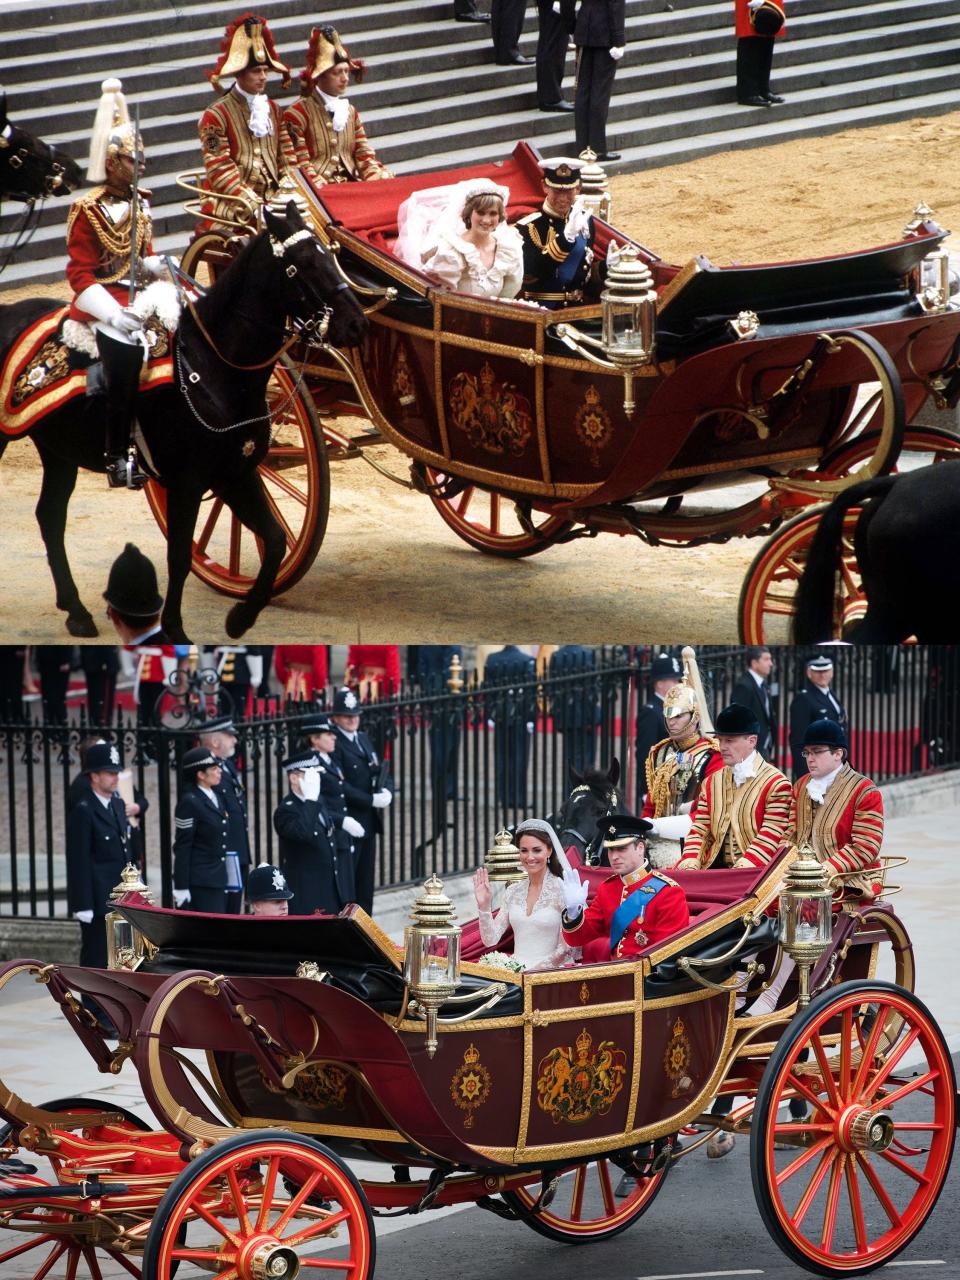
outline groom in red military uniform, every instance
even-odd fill
[[[578,946],[597,938],[608,938],[612,959],[630,959],[688,926],[689,914],[684,891],[666,875],[650,873],[646,863],[645,836],[652,826],[647,820],[629,815],[621,815],[608,818],[602,829],[610,866],[615,874],[601,883],[592,902],[584,910],[588,889],[575,870],[565,871],[563,885],[565,908],[562,918],[562,935],[571,946]]]

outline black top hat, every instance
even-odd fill
[[[110,569],[107,586],[102,596],[118,613],[131,618],[151,619],[158,616],[163,606],[163,598],[159,595],[156,571],[151,560],[129,541],[123,551],[114,561]]]
[[[197,727],[196,731],[201,734],[216,732],[228,733],[234,736],[238,736],[232,717],[228,715],[223,715],[212,717],[204,721]]]
[[[653,824],[645,819],[631,815],[610,815],[599,824],[603,839],[604,846],[610,848],[632,843],[645,838],[647,833],[651,830]]]
[[[809,671],[827,671],[833,669],[833,662],[829,657],[823,654],[811,656],[807,661],[805,669]]]
[[[220,766],[220,762],[213,754],[207,746],[197,746],[184,754],[181,767],[184,774],[191,775],[202,769],[214,766]]]
[[[101,772],[109,772],[120,773],[122,766],[121,757],[119,749],[114,743],[98,742],[89,746],[84,755],[82,769],[82,773]]]
[[[843,726],[825,716],[811,722],[805,729],[802,746],[828,746],[831,750],[848,749],[848,742]]]
[[[358,715],[362,712],[360,700],[354,690],[345,687],[338,690],[335,696],[331,714],[338,715]]]
[[[295,721],[295,726],[300,735],[304,737],[325,732],[334,732],[335,728],[326,712],[312,712],[301,717]]]
[[[661,653],[652,659],[650,670],[650,679],[655,680],[672,677],[679,679],[683,674],[683,668],[680,660],[665,653]]]
[[[283,771],[290,772],[314,768],[318,768],[320,764],[319,758],[312,749],[307,748],[293,754],[282,762]]]
[[[252,869],[249,873],[245,893],[247,902],[275,900],[291,900],[294,895],[288,888],[286,880],[280,870],[267,862]]]
[[[715,722],[715,732],[719,735],[759,735],[760,728],[757,720],[752,712],[747,707],[735,702],[725,707],[717,716]]]

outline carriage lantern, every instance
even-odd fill
[[[108,949],[108,968],[135,970],[144,959],[148,945],[140,932],[117,911],[110,911],[105,918]],[[111,890],[110,902],[118,902],[128,894],[135,893],[152,905],[152,895],[140,876],[138,868],[129,862],[122,870],[120,883]]]
[[[951,289],[949,252],[941,248],[926,255],[919,264],[919,271],[915,286],[917,301],[921,309],[925,314],[945,312],[949,308]]]
[[[783,948],[797,966],[799,975],[798,1008],[804,1008],[810,1001],[809,980],[811,971],[832,942],[832,893],[827,872],[810,845],[805,843],[799,849],[798,856],[787,872],[780,898],[780,941]]]
[[[427,1024],[426,1050],[429,1057],[433,1057],[437,1048],[437,1014],[440,1007],[455,994],[460,978],[460,927],[456,923],[453,905],[443,892],[442,883],[434,873],[424,884],[424,891],[414,902],[411,919],[413,923],[405,928],[404,978],[411,997],[426,1014]]]
[[[578,155],[583,164],[580,172],[581,194],[584,206],[594,215],[609,223],[611,213],[612,203],[605,171],[597,162],[597,154],[588,147]]]
[[[524,880],[527,874],[520,861],[520,852],[509,831],[503,829],[495,835],[493,844],[485,854],[485,865],[490,881],[509,882]]]

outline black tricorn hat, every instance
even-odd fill
[[[826,717],[822,717],[811,722],[804,731],[803,746],[828,746],[833,750],[848,749],[848,741],[843,727],[835,721]]]
[[[107,586],[102,596],[117,612],[127,617],[148,619],[155,618],[163,608],[163,598],[159,595],[156,571],[152,561],[132,543],[128,542],[123,551],[114,561],[110,569]]]
[[[635,842],[645,838],[653,824],[645,819],[631,815],[611,815],[600,823],[600,830],[603,836],[604,847],[609,848]]]
[[[717,716],[715,722],[715,732],[719,735],[759,735],[759,723],[749,708],[735,702],[725,707]]]
[[[279,868],[265,862],[252,869],[249,873],[245,893],[247,902],[277,900],[290,900],[295,895],[289,890],[285,878]]]
[[[92,744],[83,755],[82,773],[101,772],[108,772],[119,773],[122,768],[122,763],[119,749],[116,744],[103,741]]]

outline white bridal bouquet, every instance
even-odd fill
[[[499,968],[508,969],[515,972],[524,972],[524,964],[513,956],[500,951],[493,951],[486,954],[479,959],[478,963],[482,965],[488,965]]]

